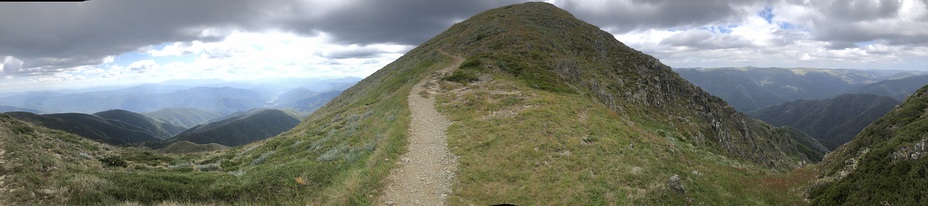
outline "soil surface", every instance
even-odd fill
[[[442,116],[434,107],[435,101],[431,96],[437,92],[440,78],[449,74],[462,63],[465,59],[442,52],[443,54],[454,57],[454,62],[448,67],[422,80],[413,88],[408,96],[408,102],[412,117],[407,142],[408,152],[400,156],[397,169],[392,170],[386,181],[385,191],[380,199],[380,205],[443,205],[447,197],[450,193],[457,164],[455,156],[448,150],[445,131],[450,124],[449,120]]]

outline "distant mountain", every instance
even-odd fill
[[[99,116],[79,113],[64,113],[40,115],[26,112],[9,112],[5,114],[18,119],[40,125],[48,128],[60,130],[82,136],[89,139],[98,140],[115,145],[132,145],[147,142],[160,141],[162,136],[155,135],[157,132],[149,131],[141,127],[118,120],[104,118]]]
[[[15,111],[22,112],[39,113],[43,113],[43,112],[36,110],[32,109],[15,107],[11,106],[0,106],[0,112],[17,112]]]
[[[905,100],[907,96],[913,93],[920,88],[928,83],[928,75],[921,75],[917,76],[910,76],[902,78],[885,80],[862,86],[851,91],[849,93],[871,94],[891,97],[899,101]]]
[[[179,107],[185,107],[203,109],[223,113],[229,113],[261,107],[264,101],[265,95],[252,90],[227,87],[198,87],[179,90],[168,93],[158,93],[150,90],[138,89],[144,87],[135,87],[123,90],[70,94],[34,93],[5,97],[4,102],[12,106],[28,108],[49,112],[72,112],[89,113],[112,109],[119,109],[137,112],[149,112],[164,108]]]
[[[110,110],[96,113],[94,115],[112,120],[118,120],[134,126],[140,127],[146,131],[150,131],[153,135],[161,139],[166,139],[182,132],[187,129],[187,127],[179,126],[154,119],[145,115],[124,110]]]
[[[916,91],[902,104],[868,126],[849,142],[831,153],[820,165],[817,182],[808,190],[807,195],[811,205],[925,205],[928,200],[928,156],[928,112],[928,85]]]
[[[222,114],[215,112],[193,108],[165,108],[153,112],[143,113],[145,115],[164,122],[188,128],[191,128],[198,125],[208,123],[212,119],[222,116]]]
[[[830,150],[833,150],[852,139],[860,131],[872,122],[881,117],[901,102],[891,98],[866,94],[846,94],[835,97],[821,100],[796,100],[764,108],[747,114],[776,126],[788,126],[808,134],[820,142]]]
[[[295,114],[275,109],[257,109],[250,111],[241,113],[224,120],[194,127],[183,132],[168,140],[169,143],[184,141],[189,141],[194,143],[203,144],[216,143],[228,146],[238,146],[275,136],[296,126],[300,121]]]
[[[302,88],[298,88],[290,91],[282,95],[281,104],[276,108],[288,108],[303,112],[311,112],[324,105],[342,93],[343,90],[332,90],[321,93]]]
[[[736,109],[743,112],[752,111],[764,107],[798,99],[818,99],[831,97],[845,93],[859,86],[875,82],[903,71],[872,71],[841,69],[782,68],[765,68],[747,67],[745,68],[717,68],[679,69],[675,70],[682,77],[712,94],[725,100]]]

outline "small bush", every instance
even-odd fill
[[[270,151],[265,153],[264,153],[257,158],[252,161],[250,165],[253,166],[258,165],[262,163],[268,158],[275,153],[274,151]]]
[[[448,81],[462,83],[466,83],[475,82],[479,80],[477,76],[477,71],[459,69],[454,71],[452,75],[442,78],[443,80]]]
[[[99,159],[105,166],[112,167],[126,167],[128,166],[127,162],[120,157],[118,156],[108,156],[103,158]]]
[[[468,58],[468,59],[461,63],[461,64],[459,67],[459,69],[479,68],[482,68],[480,60],[477,58]]]
[[[13,131],[17,132],[19,134],[25,134],[34,132],[34,130],[33,128],[26,125],[13,125],[12,127]]]

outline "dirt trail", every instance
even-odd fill
[[[445,131],[451,122],[438,113],[434,106],[435,100],[429,97],[438,92],[438,83],[441,77],[446,75],[459,66],[465,59],[442,52],[442,54],[453,57],[454,61],[451,65],[429,76],[415,85],[408,96],[408,102],[412,117],[409,128],[410,132],[408,139],[408,152],[400,156],[398,163],[399,167],[393,170],[387,179],[384,193],[380,200],[379,205],[443,205],[446,198],[451,192],[451,186],[456,168],[456,157],[448,150]]]

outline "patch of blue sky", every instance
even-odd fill
[[[729,34],[731,33],[733,28],[740,26],[738,25],[717,25],[713,26],[705,26],[700,29],[705,30],[715,34]]]
[[[775,17],[775,13],[774,15],[772,8],[768,7],[765,7],[763,10],[758,13],[759,16],[765,19],[768,23],[772,23],[773,21],[771,20]]]
[[[147,59],[150,59],[151,57],[150,55],[141,53],[137,51],[131,51],[133,52],[128,52],[115,56],[115,58],[113,64],[125,67],[135,62]]]
[[[853,43],[857,46],[860,47],[865,47],[871,45],[875,43],[875,41],[871,40],[871,41],[857,42]]]

